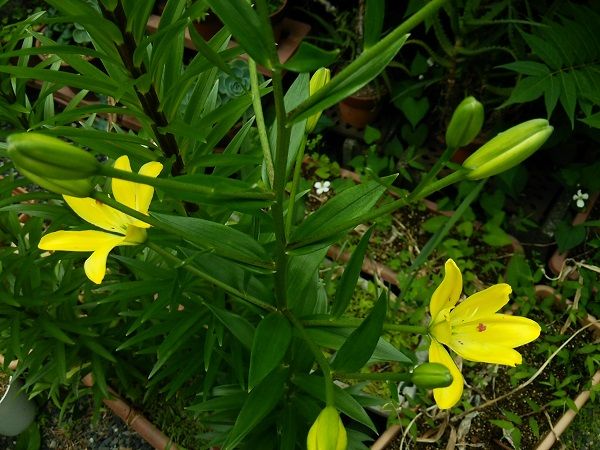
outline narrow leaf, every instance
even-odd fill
[[[339,317],[344,313],[351,301],[358,278],[361,272],[364,259],[373,229],[372,225],[362,237],[359,243],[353,253],[345,268],[342,276],[338,284],[332,308],[332,316]]]
[[[248,383],[250,389],[257,385],[274,369],[281,363],[290,343],[292,335],[292,330],[289,322],[280,312],[273,312],[264,318],[257,326],[251,352]]]
[[[376,346],[382,331],[387,309],[387,292],[383,291],[380,296],[373,309],[367,317],[361,324],[348,338],[335,355],[331,365],[333,369],[340,371],[352,372],[357,371],[369,360]]]

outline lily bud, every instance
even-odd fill
[[[552,133],[553,129],[546,119],[534,119],[515,126],[499,134],[481,147],[463,162],[463,167],[470,170],[466,175],[467,179],[476,180],[486,178],[507,170],[515,166],[527,158],[542,146]]]
[[[338,412],[334,407],[329,406],[323,409],[310,429],[307,438],[307,450],[347,450],[347,434]]]
[[[92,184],[90,178],[67,180],[56,179],[40,177],[20,167],[19,172],[31,181],[41,187],[47,190],[58,194],[84,198],[86,197],[90,197],[94,189]]]
[[[56,138],[36,133],[20,133],[9,136],[7,140],[8,146],[7,153],[19,170],[23,169],[33,175],[40,178],[49,178],[57,180],[73,180],[87,178],[98,173],[100,164],[93,155],[81,149]]]
[[[428,389],[447,387],[452,383],[453,379],[448,368],[442,364],[438,363],[424,363],[415,368],[412,373],[412,382],[417,386]]]
[[[446,145],[451,148],[458,148],[468,145],[479,133],[482,127],[484,119],[484,112],[483,105],[473,97],[469,96],[462,101],[457,107],[454,112],[451,119],[446,132]]]
[[[326,68],[319,68],[313,75],[310,80],[309,89],[309,94],[313,95],[319,90],[325,86],[330,80],[330,70]],[[315,128],[321,115],[321,111],[307,118],[306,127],[306,134],[311,133]]]

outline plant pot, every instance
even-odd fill
[[[358,129],[363,129],[368,125],[376,120],[379,115],[384,95],[378,90],[365,90],[363,89],[339,102],[340,119],[345,123],[350,125]]]
[[[22,384],[18,379],[11,377],[7,388],[0,400],[0,434],[7,436],[16,436],[28,428],[35,418],[36,410],[34,403],[21,391]]]

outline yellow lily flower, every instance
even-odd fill
[[[54,250],[92,252],[91,256],[84,262],[84,269],[87,277],[96,284],[100,284],[105,276],[107,256],[114,247],[124,245],[137,245],[146,241],[146,230],[150,225],[123,213],[92,198],[81,198],[63,195],[64,200],[73,210],[80,217],[91,224],[108,231],[91,230],[79,231],[58,231],[44,235],[37,246],[43,250]],[[154,192],[154,188],[146,185],[118,179],[112,179],[112,194],[117,201],[146,215]],[[150,162],[143,165],[139,171],[141,175],[157,177],[163,167],[160,162]],[[121,156],[115,162],[114,168],[131,172],[130,162],[127,156]]]
[[[444,346],[451,349],[464,359],[472,361],[513,366],[522,363],[522,356],[514,348],[531,342],[539,336],[541,329],[536,322],[528,318],[496,313],[507,303],[512,289],[508,284],[503,283],[494,285],[469,297],[457,305],[462,291],[462,274],[453,260],[449,259],[445,264],[445,277],[432,296],[430,303],[431,320],[428,331],[431,338],[429,353],[429,361],[443,364],[449,369],[453,377],[453,382],[449,387],[433,389],[435,401],[440,409],[448,409],[455,405],[462,396],[464,381],[461,372]]]

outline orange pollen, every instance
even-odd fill
[[[477,327],[477,331],[480,332],[482,332],[486,330],[487,328],[483,323],[479,323]]]
[[[104,203],[99,200],[95,200],[96,204],[99,206],[104,205],[102,204]]]

